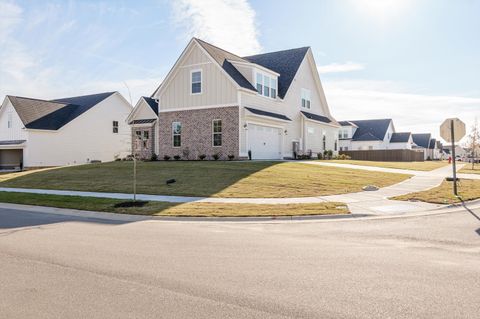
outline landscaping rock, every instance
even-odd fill
[[[365,191],[375,191],[379,190],[379,187],[372,185],[367,185],[369,186],[364,186],[362,189]]]

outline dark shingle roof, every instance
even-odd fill
[[[338,123],[342,126],[351,126],[356,127],[358,126],[353,123],[349,121],[339,121]]]
[[[429,145],[429,149],[435,149],[436,145],[436,139],[432,138],[430,141]]]
[[[247,63],[250,62],[232,53],[217,47],[200,39],[196,38],[196,40],[208,53],[225,71],[237,84],[244,88],[256,91],[256,90],[248,80],[227,60],[234,61],[243,62]]]
[[[0,141],[0,145],[13,145],[22,144],[27,141],[25,140],[2,140],[4,141]]]
[[[404,143],[408,142],[409,138],[410,138],[411,134],[410,132],[400,132],[398,133],[392,133],[391,140],[390,138],[390,143]]]
[[[156,121],[156,119],[142,119],[138,120],[134,120],[128,123],[131,124],[147,124],[152,123]]]
[[[383,140],[390,124],[392,120],[390,119],[375,119],[373,120],[363,120],[347,121],[354,123],[357,127],[357,128],[352,138],[352,141],[366,141]]]
[[[429,148],[429,146],[431,135],[430,133],[422,133],[418,134],[412,134],[412,136],[414,143],[418,146],[425,148]]]
[[[280,98],[284,98],[297,72],[297,71],[307,52],[310,47],[299,48],[286,50],[250,56],[244,57],[244,59],[262,66],[276,72],[280,75],[278,79],[278,95]]]
[[[9,99],[26,128],[30,129],[57,130],[76,118],[111,95],[116,92],[104,93],[82,96],[52,100],[49,101],[45,100],[26,98],[22,97],[8,96]]]
[[[148,97],[142,97],[151,108],[154,112],[154,113],[158,115],[158,103],[155,99]]]
[[[330,123],[333,121],[327,117],[311,113],[303,111],[300,112],[307,118],[311,120],[317,121],[325,123]]]
[[[284,115],[276,113],[264,111],[248,107],[245,107],[245,109],[246,109],[252,113],[257,115],[270,117],[283,120],[290,121],[291,121],[291,119]]]

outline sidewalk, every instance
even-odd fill
[[[419,191],[427,190],[440,185],[444,178],[451,175],[451,166],[447,166],[431,171],[415,171],[345,164],[313,162],[301,162],[316,165],[321,165],[393,173],[401,173],[413,175],[413,177],[400,183],[371,192],[364,191],[355,193],[313,197],[281,198],[212,198],[156,195],[140,194],[136,195],[138,200],[183,203],[193,202],[253,204],[298,204],[303,203],[342,202],[347,204],[352,214],[374,214],[379,215],[402,214],[437,209],[446,206],[419,202],[411,202],[388,200],[389,197],[397,196]],[[93,197],[128,200],[132,199],[132,194],[53,190],[38,189],[4,188],[0,187],[0,191],[71,196]],[[480,176],[472,174],[459,174],[460,177],[473,175],[479,180]],[[459,165],[459,170],[464,165]]]

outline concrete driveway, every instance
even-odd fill
[[[113,221],[94,218],[71,217],[8,209],[0,209],[0,314],[5,318],[274,318],[477,318],[480,311],[480,210],[431,216],[360,220],[244,223],[214,222]]]

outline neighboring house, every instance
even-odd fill
[[[111,92],[84,96],[51,100],[44,100],[12,96],[6,96],[0,109],[0,167],[5,168],[40,167],[88,163],[93,160],[110,161],[130,154],[130,129],[125,120],[133,107],[117,92]]]
[[[159,145],[157,135],[158,137],[158,102],[154,99],[147,97],[141,97],[133,110],[128,117],[127,120],[131,127],[132,149],[132,153],[141,159],[151,159],[154,154],[158,154],[158,149]]]
[[[165,155],[171,156],[180,155],[184,158],[197,159],[199,155],[204,154],[210,157],[215,154],[220,154],[224,158],[230,155],[236,158],[247,158],[250,153],[253,159],[280,159],[293,157],[295,149],[298,153],[310,152],[319,154],[325,150],[336,151],[338,140],[338,124],[330,113],[311,49],[306,47],[245,57],[241,57],[193,37],[163,82],[151,97],[158,102],[158,154],[161,158]],[[141,118],[133,113],[129,119],[130,123]]]
[[[339,141],[340,151],[373,150],[400,149],[412,149],[413,145],[413,141],[412,134],[408,132],[395,132],[395,128],[392,119],[376,119],[372,120],[338,121],[341,126],[339,133]]]
[[[433,153],[432,149],[430,149],[431,134],[429,133],[419,133],[415,134],[412,134],[413,140],[415,144],[414,148],[418,150],[420,150],[424,152],[424,159],[426,160],[430,158],[431,159],[432,159]]]

